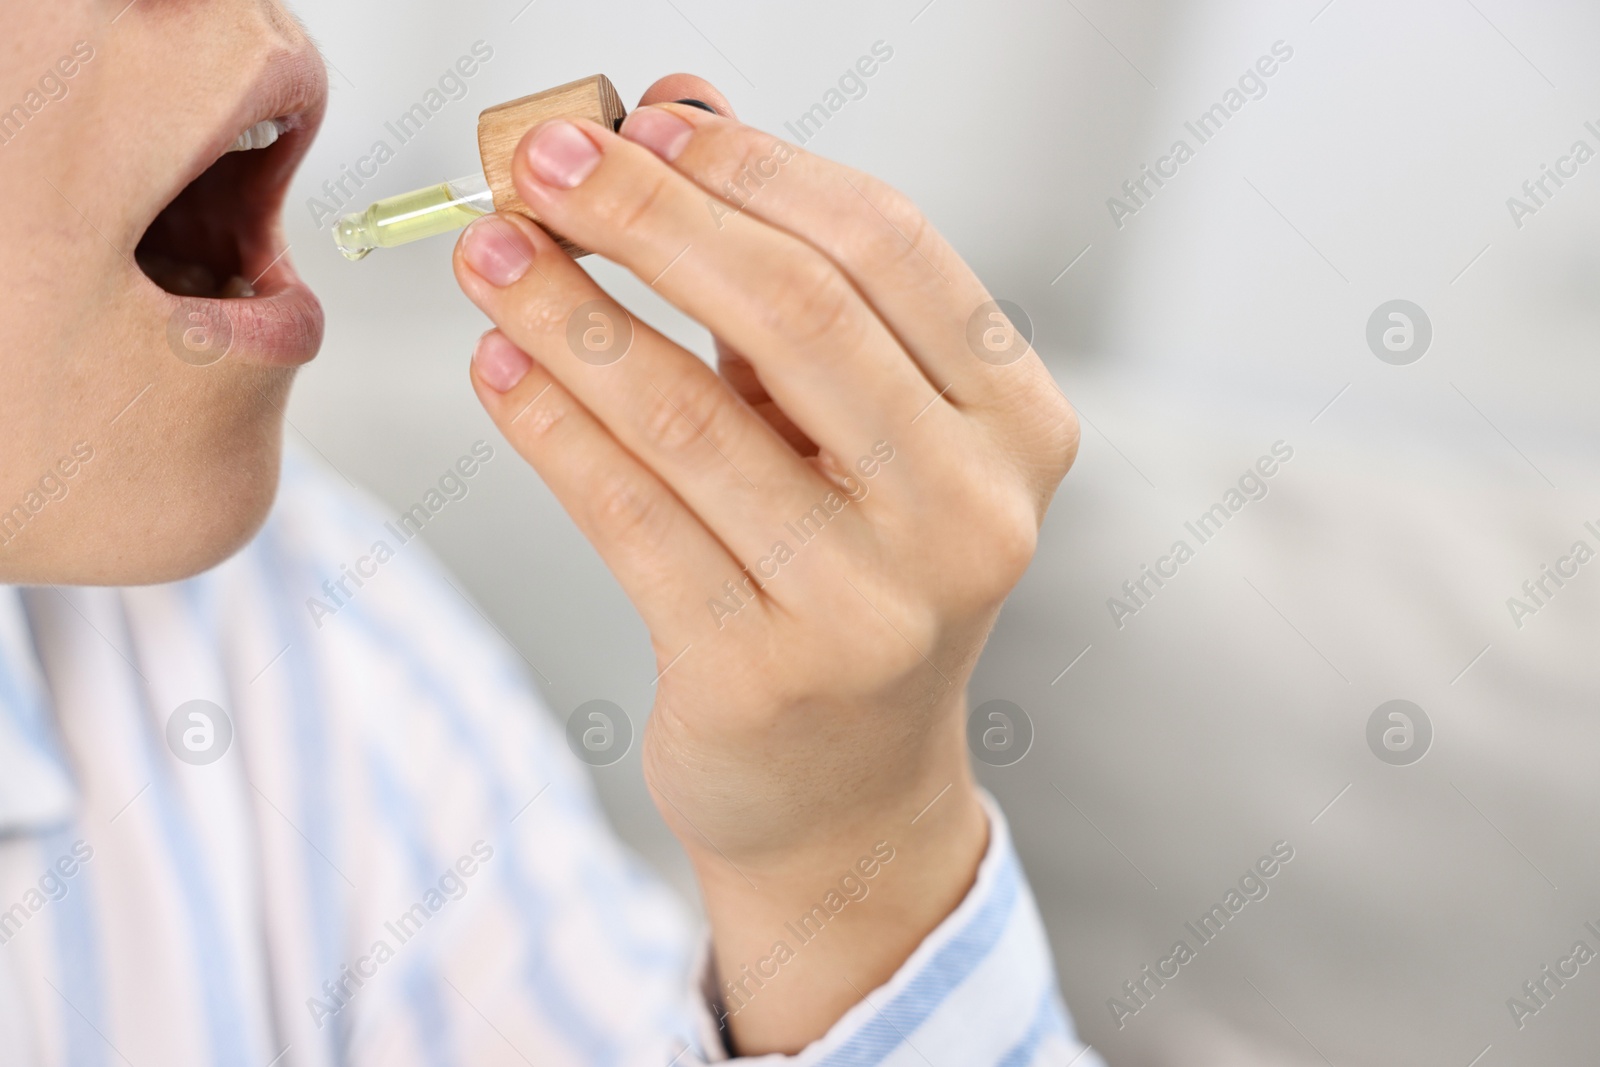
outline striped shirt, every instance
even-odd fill
[[[0,1062],[10,1067],[279,1067],[496,1065],[683,1066],[727,1060],[703,987],[706,953],[683,906],[609,831],[581,766],[505,645],[420,546],[397,546],[330,616],[307,608],[306,599],[389,536],[383,515],[319,469],[290,455],[274,514],[250,546],[226,563],[191,580],[145,588],[0,588]],[[1098,1065],[1073,1035],[1056,988],[1043,927],[998,812],[991,803],[991,843],[973,890],[895,974],[800,1055],[739,1062],[819,1065]]]

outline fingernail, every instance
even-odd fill
[[[490,216],[473,221],[462,238],[462,255],[468,266],[492,285],[503,287],[510,285],[522,277],[531,265],[535,253],[527,238],[517,226],[503,219]]]
[[[692,98],[683,98],[674,102],[695,107],[714,114],[717,114],[716,110],[711,106],[703,101]]]
[[[472,361],[479,377],[494,390],[504,393],[515,387],[526,375],[532,366],[532,360],[498,330],[491,330],[481,337],[473,353]]]
[[[632,112],[625,121],[620,131],[622,137],[644,146],[668,162],[672,162],[681,154],[695,131],[690,124],[668,111],[659,108],[647,107]]]
[[[601,161],[601,154],[593,142],[571,122],[556,120],[546,124],[535,133],[526,148],[526,159],[535,176],[546,184],[565,189],[575,188],[591,174]]]

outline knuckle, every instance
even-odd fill
[[[820,255],[796,255],[775,279],[775,290],[765,302],[765,319],[768,330],[804,347],[827,347],[846,353],[854,349],[865,327],[857,294],[832,265]]]
[[[742,206],[755,197],[766,184],[776,178],[782,164],[795,151],[778,139],[754,130],[740,127],[718,127],[704,145],[708,163],[707,177],[713,190]]]
[[[1026,437],[1018,443],[1026,472],[1042,481],[1046,494],[1052,491],[1074,464],[1081,442],[1081,424],[1076,410],[1050,378],[1048,372],[1041,365],[1036,382],[1028,387],[1025,394],[1026,416],[1018,421],[1030,428]]]
[[[850,258],[877,268],[895,268],[911,260],[919,265],[932,258],[932,252],[925,246],[932,231],[929,219],[908,196],[893,187],[875,179],[867,178],[856,183],[867,203],[861,205],[865,224],[851,228]]]
[[[1004,423],[991,429],[991,439],[1034,490],[1040,513],[1076,460],[1081,442],[1081,421],[1075,408],[1056,385],[1047,368],[1040,363],[1033,374],[1020,378],[1005,397],[1003,409],[1006,413]]]
[[[680,408],[657,390],[652,390],[647,400],[648,406],[641,424],[641,432],[648,448],[656,452],[671,453],[680,451],[698,437],[696,430]]]
[[[709,376],[696,385],[690,395],[690,405],[684,409],[694,421],[701,437],[721,455],[730,456],[737,450],[746,410],[719,378]]]
[[[1011,513],[997,517],[986,539],[990,566],[984,576],[988,594],[1002,598],[1021,580],[1036,554],[1039,532],[1031,504],[1012,509]]]
[[[598,486],[592,497],[591,509],[597,526],[609,539],[642,544],[661,543],[669,531],[671,513],[659,495],[649,491],[630,478],[613,475]]]
[[[968,535],[950,546],[955,555],[946,561],[946,569],[955,577],[949,586],[952,598],[962,610],[984,610],[1001,602],[1024,576],[1036,553],[1039,535],[1039,506],[1033,496],[1018,485],[1016,476],[1008,472],[998,477],[958,478],[963,486],[950,501],[951,509],[967,516]]]
[[[1069,471],[1075,462],[1081,442],[1081,424],[1075,408],[1065,397],[1055,392],[1055,410],[1052,424],[1055,430],[1049,442],[1049,453],[1052,464],[1051,472],[1057,482]]]
[[[673,387],[670,395],[658,388],[652,388],[649,395],[650,406],[642,423],[642,431],[650,448],[663,453],[680,452],[701,442],[707,442],[725,454],[732,445],[735,411],[732,397],[720,381],[707,375],[690,374]]]
[[[571,309],[566,302],[555,300],[543,294],[519,302],[516,314],[516,324],[523,335],[541,340],[550,336],[564,334]]]
[[[547,442],[564,422],[569,411],[569,402],[563,397],[557,396],[553,390],[550,395],[537,399],[523,412],[514,417],[513,424],[521,443],[526,446],[535,446]]]
[[[635,233],[658,213],[667,194],[671,174],[655,174],[641,188],[631,183],[627,187],[631,192],[625,197],[613,197],[596,206],[597,212],[617,234]]]
[[[924,226],[926,221],[921,211],[912,199],[896,187],[872,175],[863,175],[854,179],[862,193],[893,226],[903,231]]]

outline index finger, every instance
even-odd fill
[[[1036,398],[1040,389],[1056,390],[1046,369],[1026,342],[1008,344],[998,355],[982,343],[1000,309],[974,272],[907,197],[879,180],[817,156],[732,119],[671,102],[642,108],[629,115],[620,135],[648,147],[707,193],[707,210],[722,228],[735,216],[748,214],[795,236],[821,251],[845,273],[920,365],[936,390],[948,388],[947,398],[959,406],[1001,407]]]

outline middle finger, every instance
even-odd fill
[[[522,141],[513,163],[513,175],[522,198],[542,219],[583,246],[619,262],[750,360],[771,395],[816,444],[842,458],[866,454],[877,440],[917,438],[917,455],[936,464],[961,428],[960,417],[945,405],[931,404],[938,393],[837,265],[814,247],[753,217],[743,215],[717,222],[703,190],[646,149],[592,123],[556,121],[536,129]]]

